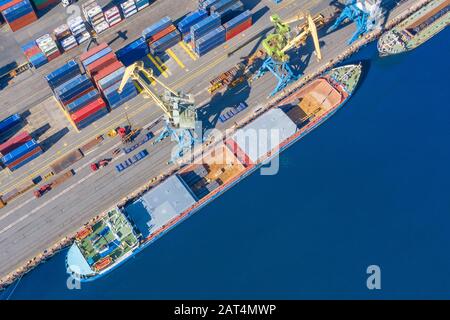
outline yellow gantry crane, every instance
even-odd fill
[[[130,78],[138,83],[143,90],[144,94],[151,98],[160,108],[164,112],[166,119],[175,127],[180,128],[195,129],[196,114],[193,96],[175,91],[155,77],[152,70],[146,69],[142,61],[139,61],[127,67],[119,87],[118,92],[121,93],[124,87]],[[144,76],[151,82],[155,82],[162,86],[165,90],[165,94],[161,97],[154,92],[150,87]]]
[[[172,155],[171,163],[177,158],[182,156],[186,150],[191,148],[198,139],[195,139],[192,131],[196,128],[197,116],[196,109],[193,97],[194,96],[175,91],[160,81],[154,76],[153,71],[145,68],[143,61],[139,61],[127,67],[118,89],[119,94],[122,92],[129,79],[136,81],[142,89],[145,95],[151,98],[164,113],[165,119],[165,127],[159,136],[155,139],[154,143],[158,143],[165,138],[171,136],[173,141],[177,141],[178,149]],[[157,83],[165,89],[164,95],[161,97],[150,88],[148,81]]]

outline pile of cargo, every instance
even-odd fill
[[[77,46],[78,46],[78,44],[69,27],[67,24],[64,24],[54,29],[54,35],[56,40],[64,51],[67,51]]]
[[[156,23],[150,26],[143,30],[142,34],[142,38],[146,40],[149,47],[150,52],[155,55],[161,53],[170,48],[176,44],[181,40],[181,35],[174,25],[170,17],[166,16]]]
[[[0,122],[0,133],[2,136],[2,144],[0,144],[0,154],[2,155],[1,162],[8,168],[13,171],[39,156],[43,151],[39,145],[30,135],[27,131],[23,131],[15,135],[10,133],[13,131],[22,123],[22,117],[18,114],[13,114]],[[6,136],[7,140],[3,141]]]
[[[86,20],[98,34],[104,31],[110,27],[104,16],[102,9],[95,0],[88,0],[86,3],[82,4],[82,10]]]
[[[31,4],[28,0],[0,0],[0,11],[2,15],[5,20],[9,25],[12,31],[16,31],[28,25],[37,20],[37,17]]]
[[[21,48],[28,61],[36,68],[38,68],[44,65],[48,62],[47,58],[36,43],[35,41],[31,41],[21,46]]]
[[[120,4],[124,18],[127,18],[137,13],[137,11],[138,11],[135,3],[134,0],[126,0]]]
[[[136,87],[131,79],[125,84],[121,93],[117,92],[125,71],[125,65],[118,59],[119,55],[119,50],[116,55],[106,43],[102,43],[80,56],[80,60],[83,66],[95,84],[99,92],[101,93],[111,109],[116,108],[138,95]]]
[[[84,21],[81,17],[82,16],[73,16],[75,17],[70,17],[67,21],[69,28],[76,40],[78,44],[80,44],[90,39],[91,35],[90,34],[87,30],[86,25]]]
[[[117,6],[113,6],[104,11],[105,18],[110,27],[111,27],[122,21],[122,18],[118,7]]]
[[[61,54],[58,47],[56,43],[52,38],[50,34],[46,34],[36,39],[36,43],[44,54],[46,55],[48,61],[50,61],[61,55]]]

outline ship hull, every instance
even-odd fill
[[[195,208],[182,213],[175,221],[171,221],[167,226],[148,237],[141,245],[128,255],[115,262],[114,264],[94,275],[80,279],[81,282],[90,282],[98,279],[108,274],[122,265],[132,257],[136,255],[146,248],[151,244],[183,221],[188,218],[228,190],[259,169],[275,157],[279,156],[282,152],[304,137],[309,133],[318,127],[326,121],[340,109],[342,108],[352,95],[353,91],[351,92],[345,92],[344,100],[310,124],[311,125],[306,126],[293,135],[286,141],[282,143],[275,148],[276,151],[262,161],[248,166],[242,174],[228,182],[199,201]],[[291,98],[287,97],[283,101],[289,100]]]
[[[429,3],[389,31],[385,32],[380,38],[377,45],[379,55],[382,57],[399,54],[405,52],[411,51],[424,43],[446,28],[450,22],[450,0],[436,0]]]

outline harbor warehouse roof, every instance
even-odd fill
[[[271,150],[276,147],[282,142],[294,134],[297,130],[297,125],[280,109],[276,108],[270,110],[244,127],[236,131],[232,138],[243,151],[247,153],[251,160],[255,162]]]
[[[164,225],[194,204],[196,201],[192,194],[187,188],[177,175],[173,175],[156,187],[144,194],[141,198],[125,208],[126,213],[145,238]]]

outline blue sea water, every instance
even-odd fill
[[[80,290],[67,290],[64,266],[65,252],[59,254],[24,277],[11,295],[10,299],[79,299],[124,298],[174,299],[221,298],[450,298],[450,105],[449,101],[450,47],[450,30],[446,29],[426,44],[409,53],[380,59],[373,44],[363,49],[348,62],[366,60],[366,76],[349,103],[328,121],[282,154],[280,172],[273,176],[252,175],[177,227],[117,270],[94,282],[83,283]],[[368,265],[378,265],[381,270],[381,290],[368,290],[366,286]]]

